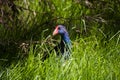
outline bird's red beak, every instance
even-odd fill
[[[58,34],[58,28],[57,26],[53,32],[53,36]]]

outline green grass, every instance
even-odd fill
[[[93,36],[93,37],[84,38],[76,39],[77,40],[73,41],[72,56],[69,60],[65,61],[63,61],[59,58],[53,55],[43,62],[39,59],[41,59],[40,51],[36,53],[33,53],[33,51],[32,47],[30,48],[29,55],[27,59],[21,60],[16,63],[11,64],[9,67],[2,67],[0,71],[0,79],[5,80],[119,80],[120,78],[120,46],[118,45],[113,45],[114,40],[108,43],[103,47],[100,44],[99,40],[97,40],[97,38]],[[41,48],[40,46],[39,44],[39,48]],[[37,54],[36,56],[34,55]],[[43,46],[42,48],[44,48]],[[52,53],[54,54],[54,52]]]
[[[29,0],[17,1],[17,0],[13,2],[16,4],[19,14],[14,15],[14,11],[12,11],[11,6],[8,6],[7,2],[3,5],[1,10],[2,14],[1,19],[4,23],[0,24],[0,76],[0,80],[120,80],[120,43],[120,29],[119,25],[120,13],[119,15],[120,10],[119,1],[114,1],[107,0],[103,1],[91,1],[92,6],[91,7],[84,2],[86,1],[76,0],[62,0],[61,2],[58,0]],[[46,50],[49,54],[49,50],[53,47],[52,37],[47,35],[50,35],[54,28],[57,24],[64,24],[69,32],[71,40],[73,45],[72,52],[72,56],[69,60],[65,61],[61,60],[60,58],[55,56],[55,52],[53,51],[51,56],[43,62],[41,60],[41,54],[43,54]],[[28,52],[29,56],[25,58],[21,58],[17,60],[16,56],[20,56],[24,53],[21,51],[20,44],[27,42],[31,44],[30,49]],[[40,43],[36,45],[34,52],[32,42],[39,41]]]

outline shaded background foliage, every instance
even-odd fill
[[[104,40],[109,41],[114,34],[117,40],[120,38],[119,34],[120,30],[119,24],[120,18],[120,1],[118,0],[100,0],[102,1],[95,0],[97,1],[87,0],[84,1],[80,0],[60,0],[62,1],[56,0],[33,0],[35,1],[29,0],[22,0],[24,1],[18,0],[0,0],[0,49],[1,54],[0,58],[3,58],[4,55],[10,55],[14,56],[18,55],[17,52],[22,48],[34,43],[38,42],[39,43],[43,42],[44,39],[50,35],[54,28],[57,24],[64,24],[67,28],[70,34],[71,39],[73,40],[77,37],[86,37],[91,35],[95,35],[99,37],[100,37],[101,41]],[[51,42],[51,37],[50,40]]]

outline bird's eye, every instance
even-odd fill
[[[60,27],[58,27],[58,30],[60,30]]]

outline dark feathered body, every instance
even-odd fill
[[[71,48],[70,44],[66,44],[63,40],[59,43],[61,44],[58,44],[58,45],[54,47],[55,51],[58,56],[64,56],[65,59],[69,58],[69,57],[71,53]]]

